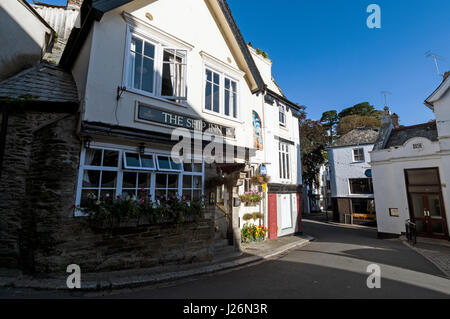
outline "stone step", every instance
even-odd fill
[[[227,247],[229,246],[229,243],[227,239],[217,239],[219,240],[215,240],[214,246],[215,250],[216,248]]]

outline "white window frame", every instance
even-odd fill
[[[241,100],[240,96],[241,92],[241,81],[237,78],[208,63],[204,63],[202,81],[203,81],[202,88],[202,106],[203,112],[209,114],[217,116],[234,121],[241,121]],[[206,80],[207,82],[206,71],[208,70],[215,73],[219,75],[219,81],[220,85],[219,90],[219,111],[218,113],[212,110],[208,110],[206,107]],[[236,102],[237,112],[236,117],[225,115],[225,79],[231,80],[236,83]]]
[[[149,35],[133,26],[127,25],[125,50],[123,71],[122,85],[127,91],[149,97],[167,100],[170,102],[186,103],[187,99],[188,67],[188,60],[189,50],[185,48],[177,47],[169,44],[154,37]],[[129,64],[131,45],[131,41],[132,35],[155,46],[154,71],[153,92],[149,92],[129,86]],[[163,49],[181,51],[185,51],[184,72],[184,97],[172,96],[162,96],[162,82],[163,60]]]
[[[123,194],[123,173],[137,173],[150,174],[150,194],[153,202],[157,199],[155,198],[156,180],[156,174],[177,175],[179,179],[177,195],[181,197],[183,193],[183,175],[191,175],[202,176],[202,184],[201,195],[203,196],[205,191],[204,187],[205,179],[205,163],[202,159],[202,172],[184,172],[183,163],[182,161],[181,164],[182,170],[171,171],[163,170],[145,170],[133,168],[129,169],[125,168],[124,163],[125,153],[135,153],[135,149],[131,147],[116,146],[103,146],[107,144],[95,143],[89,149],[94,149],[118,152],[118,162],[117,167],[108,167],[84,165],[87,149],[83,147],[80,156],[80,162],[78,176],[78,180],[76,192],[76,199],[75,203],[76,207],[80,207],[84,172],[85,170],[108,171],[113,172],[117,172],[115,194],[116,197]],[[158,155],[162,156],[171,157],[171,154],[160,152],[153,150],[146,150],[144,154],[147,155],[153,155],[155,162]],[[85,215],[82,212],[75,208],[75,217],[81,217]]]
[[[155,171],[157,167],[155,161],[156,156],[155,154],[151,154],[145,153],[144,155],[153,157],[153,164],[154,168],[151,168],[143,167],[142,163],[142,159],[141,154],[137,153],[138,152],[124,151],[123,154],[123,166],[126,170],[130,170],[149,171]],[[140,167],[127,166],[126,154],[135,154],[139,156],[139,159]]]
[[[171,155],[169,155],[157,154],[156,156],[157,170],[161,172],[169,172],[182,173],[184,172],[183,161],[180,161],[180,164],[179,164],[181,168],[179,170],[177,169],[173,169],[172,166],[172,160]],[[159,157],[167,157],[169,160],[170,169],[162,168],[160,168],[159,163]]]
[[[291,161],[290,150],[290,144],[280,141],[279,142],[279,174],[280,180],[287,182],[291,181],[292,175],[292,171],[291,167],[292,167]],[[283,160],[285,160],[284,165],[283,164]]]
[[[353,161],[356,163],[365,162],[365,155],[364,148],[354,148],[353,151]],[[362,153],[362,160],[357,160],[356,157],[361,155]],[[358,154],[355,153],[358,152]]]

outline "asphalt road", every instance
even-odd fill
[[[75,296],[79,297],[110,298],[168,299],[252,299],[351,298],[450,298],[450,283],[437,268],[423,257],[404,245],[398,240],[382,240],[376,239],[376,229],[350,227],[328,224],[319,221],[304,220],[304,232],[316,238],[311,244],[291,251],[278,258],[240,269],[156,287],[116,292],[112,294]],[[377,264],[381,270],[381,289],[368,289],[367,284],[368,275],[367,266]],[[56,293],[41,293],[40,297],[57,297]],[[27,292],[15,292],[15,297],[26,297]],[[58,297],[70,297],[66,295]]]
[[[317,240],[304,247],[291,251],[280,258],[235,271],[201,278],[190,282],[178,283],[172,286],[140,290],[105,296],[111,298],[136,298],[217,299],[230,298],[234,299],[315,298],[450,298],[450,281],[430,262],[397,240],[377,240],[375,229],[348,227],[328,224],[311,220],[304,220],[304,232]],[[368,289],[367,284],[368,275],[367,266],[377,263],[381,270],[381,289]]]

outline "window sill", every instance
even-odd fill
[[[244,124],[244,122],[238,119],[224,115],[222,114],[207,110],[203,108],[202,111],[203,113],[217,117],[223,120],[231,121],[240,124]]]
[[[153,99],[167,103],[177,106],[185,108],[188,108],[187,102],[185,103],[181,103],[175,102],[165,98],[148,93],[147,92],[131,88],[126,88],[126,92]]]

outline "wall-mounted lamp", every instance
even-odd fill
[[[87,137],[84,137],[84,146],[86,149],[90,149],[92,140],[93,139],[89,136],[85,136]]]
[[[141,143],[139,146],[139,153],[140,155],[144,155],[145,151],[145,147],[146,148],[144,143]]]
[[[117,101],[119,101],[124,91],[126,91],[126,87],[121,87],[120,85],[117,89]]]

